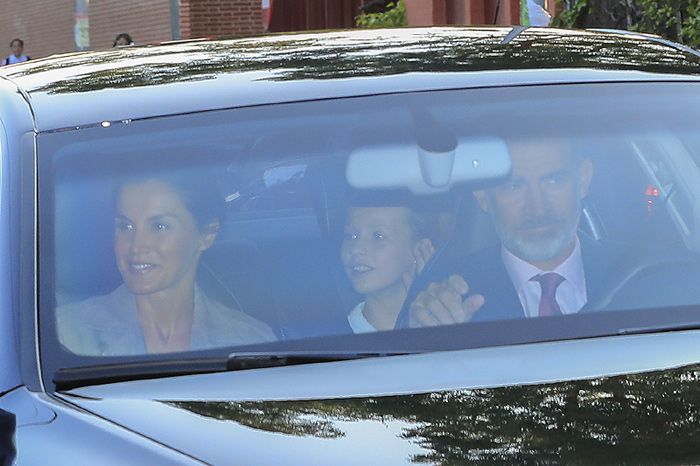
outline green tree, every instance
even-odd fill
[[[561,0],[564,9],[559,16],[555,18],[554,25],[559,27],[594,28],[617,28],[648,33],[657,34],[672,40],[689,45],[696,48],[700,47],[700,0]]]
[[[407,25],[406,14],[406,9],[403,0],[400,0],[396,3],[389,3],[387,11],[383,13],[363,13],[355,18],[356,25],[361,28],[399,27]]]

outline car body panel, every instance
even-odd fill
[[[689,447],[700,432],[697,421],[700,368],[696,365],[668,371],[547,384],[537,384],[491,389],[459,390],[400,396],[317,399],[302,401],[180,401],[68,398],[86,409],[168,444],[177,446],[190,454],[213,464],[388,464],[428,463],[433,464],[553,463],[608,464],[622,463],[647,464],[673,463],[696,464],[700,459],[700,451]],[[543,366],[549,361],[537,361]]]
[[[116,426],[110,421],[82,410],[42,393],[31,392],[24,388],[18,388],[0,399],[0,408],[16,414],[17,418],[16,446],[17,452],[17,464],[49,464],[58,461],[62,464],[202,464],[201,462],[172,448],[166,448],[140,434]]]
[[[18,353],[18,336],[17,331],[19,324],[16,309],[17,288],[14,273],[16,248],[18,243],[17,232],[13,227],[16,223],[18,210],[10,207],[15,198],[21,143],[25,136],[33,134],[33,122],[30,107],[15,85],[5,79],[0,79],[0,211],[4,213],[0,218],[0,257],[4,258],[0,263],[0,356],[0,368],[0,393],[21,384],[21,380]]]
[[[68,54],[48,60],[36,60],[0,70],[0,75],[11,79],[29,95],[40,131],[72,128],[102,123],[216,109],[294,101],[426,90],[491,86],[613,81],[695,80],[700,79],[700,59],[693,53],[643,36],[618,33],[511,28],[460,28],[454,27],[282,35],[229,41],[178,44],[155,47],[139,47],[85,54]],[[94,106],[85,94],[93,95],[102,105]],[[607,47],[615,53],[602,53]]]

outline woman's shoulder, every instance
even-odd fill
[[[92,297],[79,301],[60,305],[55,312],[57,331],[60,341],[71,350],[83,354],[96,354],[106,334],[116,333],[122,334],[129,323],[125,309],[133,307],[133,302],[130,301],[131,296],[123,285],[108,294]]]
[[[218,301],[205,295],[204,293],[200,293],[203,316],[201,322],[212,343],[218,343],[222,345],[262,343],[277,340],[276,335],[269,325],[239,310],[229,307]]]
[[[127,306],[134,306],[130,301],[133,299],[124,284],[108,294],[90,297],[86,299],[69,303],[63,304],[57,307],[56,314],[57,321],[71,321],[77,319],[84,325],[87,323],[93,323],[101,326],[110,325],[112,320],[123,322],[123,318],[116,314]]]

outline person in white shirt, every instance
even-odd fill
[[[576,313],[582,309],[596,289],[598,272],[611,263],[599,246],[577,234],[582,202],[586,196],[593,174],[591,160],[575,155],[567,141],[551,138],[526,138],[508,141],[512,162],[512,174],[503,184],[473,192],[479,205],[491,217],[501,244],[496,248],[488,248],[461,260],[446,279],[433,281],[412,300],[408,314],[408,325],[415,327],[453,324],[471,321],[537,317]]]
[[[356,292],[362,295],[363,301],[350,312],[348,321],[353,333],[363,333],[393,329],[398,315],[402,307],[413,279],[422,269],[434,252],[434,248],[429,231],[436,225],[430,219],[405,206],[353,206],[348,209],[340,253],[345,273]]]
[[[24,43],[20,38],[16,38],[11,41],[10,46],[12,54],[2,60],[2,65],[6,65],[18,63],[23,62],[30,60],[29,56],[23,54],[24,47]]]

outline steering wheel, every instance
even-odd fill
[[[679,249],[677,250],[646,254],[638,252],[623,255],[601,284],[599,290],[593,298],[589,297],[589,301],[584,309],[590,311],[648,308],[675,305],[700,304],[700,254]]]

